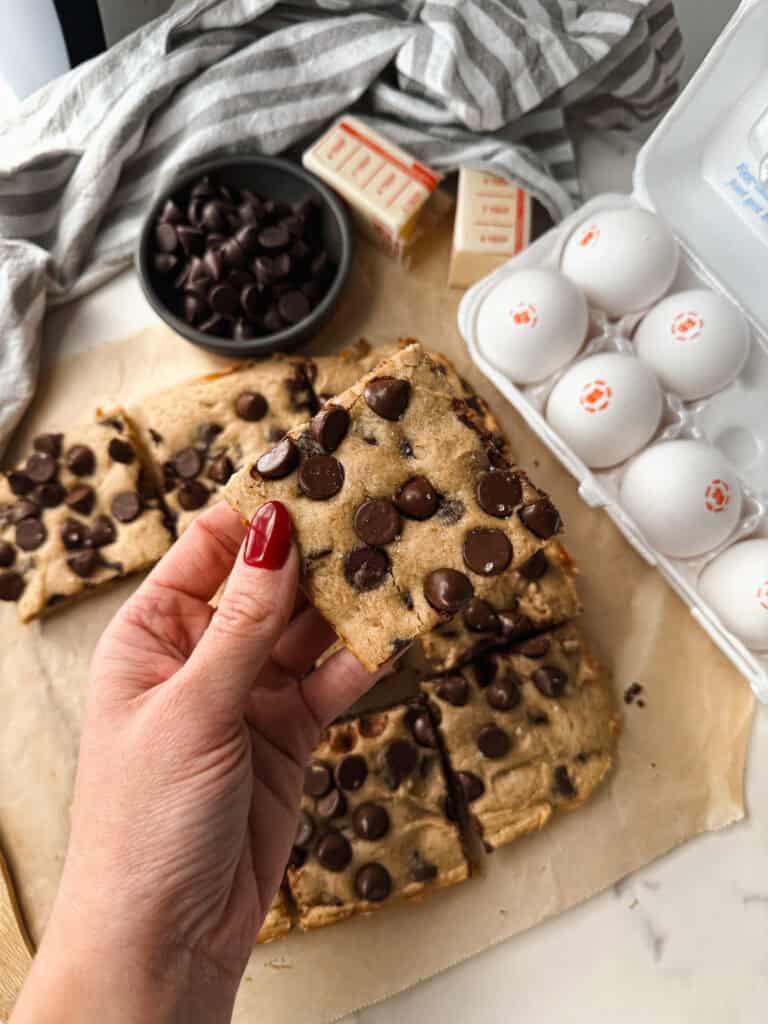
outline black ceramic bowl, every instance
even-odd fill
[[[199,164],[184,171],[155,199],[145,216],[135,255],[136,268],[143,291],[152,307],[173,330],[193,343],[220,354],[236,357],[252,356],[293,349],[317,333],[330,317],[337,304],[351,265],[352,238],[346,211],[342,201],[318,179],[298,165],[285,160],[260,156],[239,156],[218,159]],[[202,332],[172,311],[173,301],[178,294],[170,277],[162,275],[153,267],[151,242],[156,221],[167,199],[177,197],[207,173],[219,184],[239,188],[246,188],[269,199],[290,204],[314,196],[320,201],[323,245],[336,270],[324,296],[302,321],[274,333],[247,340],[237,340]]]

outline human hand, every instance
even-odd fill
[[[308,671],[336,636],[315,609],[296,603],[299,564],[286,509],[270,502],[255,515],[243,547],[244,526],[235,512],[222,502],[197,519],[113,619],[100,640],[92,661],[68,853],[57,900],[35,969],[13,1017],[13,1024],[35,1021],[196,1021],[228,1020],[236,989],[264,915],[279,884],[294,838],[304,767],[322,728],[358,698],[375,680],[347,650],[335,654],[316,671]],[[89,1002],[57,1010],[39,1000],[41,971],[66,989],[88,994]],[[216,611],[208,603],[226,579],[226,585]]]

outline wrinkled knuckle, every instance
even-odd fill
[[[250,636],[259,635],[267,635],[277,626],[277,618],[275,610],[266,599],[234,592],[225,595],[213,617],[212,624],[214,631],[221,637],[241,638],[245,634]]]

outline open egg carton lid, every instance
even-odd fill
[[[768,170],[768,0],[749,0],[742,4],[683,93],[642,148],[635,168],[633,195],[604,194],[594,198],[530,246],[467,291],[459,307],[458,324],[474,363],[500,390],[578,481],[580,494],[590,506],[604,508],[631,543],[650,564],[657,566],[690,608],[693,616],[748,680],[758,699],[768,704],[768,649],[748,649],[704,598],[698,584],[702,570],[739,540],[768,536],[768,196],[768,173],[764,185],[760,175]],[[726,296],[746,318],[751,332],[749,355],[736,380],[701,401],[684,401],[674,393],[664,392],[661,422],[645,450],[672,438],[704,441],[721,452],[739,480],[742,499],[740,517],[727,538],[695,557],[675,558],[664,555],[645,538],[637,522],[619,502],[619,488],[631,458],[605,469],[590,469],[545,419],[544,410],[550,393],[566,371],[591,355],[610,352],[635,355],[631,335],[651,305],[614,320],[591,305],[586,341],[577,355],[542,381],[516,385],[484,356],[477,342],[478,310],[501,280],[516,271],[537,268],[559,269],[565,243],[574,232],[605,211],[640,208],[654,211],[673,233],[681,249],[678,270],[665,295],[692,288],[707,288]],[[768,617],[768,570],[761,605]]]

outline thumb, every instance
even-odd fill
[[[226,713],[241,714],[257,676],[270,657],[273,647],[290,619],[296,596],[299,563],[298,552],[292,541],[292,527],[288,511],[280,502],[272,501],[261,506],[254,515],[218,605],[207,628],[183,670],[185,688],[200,687],[208,703]]]

